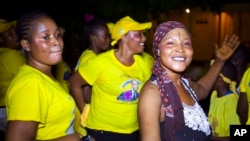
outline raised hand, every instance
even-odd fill
[[[222,45],[220,46],[222,47],[218,47],[217,43],[216,45],[215,43],[215,52],[216,58],[221,60],[222,61],[226,61],[235,51],[238,47],[240,43],[239,38],[235,33],[234,35],[232,35],[229,39],[228,35],[226,35]]]

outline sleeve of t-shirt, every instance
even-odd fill
[[[89,59],[84,63],[79,66],[78,71],[83,78],[88,84],[93,85],[97,79],[101,71],[101,68],[106,66],[103,66],[103,63],[100,62],[99,57],[94,57],[90,59]]]
[[[248,80],[250,77],[250,68],[248,68],[244,74],[241,81],[240,86],[240,92],[246,92],[246,88],[247,90],[249,80]]]
[[[40,91],[40,89],[44,89],[42,86],[41,82],[37,80],[39,78],[30,78],[28,79],[23,79],[12,84],[7,94],[6,104],[9,108],[7,115],[8,120],[17,120],[32,121],[36,121],[41,123],[45,123],[46,115],[48,108],[48,100],[46,96],[46,94],[42,93],[44,91]]]

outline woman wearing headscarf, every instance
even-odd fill
[[[193,52],[191,36],[186,27],[182,23],[175,21],[170,21],[162,23],[158,26],[154,35],[153,46],[153,53],[155,60],[152,70],[152,75],[149,81],[145,83],[140,93],[138,109],[139,123],[142,141],[194,141],[209,141],[211,136],[211,129],[206,115],[198,102],[199,101],[207,97],[225,61],[232,55],[239,44],[238,38],[235,34],[230,38],[226,37],[223,44],[219,47],[216,46],[216,52],[215,50],[216,57],[215,61],[206,74],[196,82],[194,82],[189,79],[184,77],[182,74],[192,60]]]

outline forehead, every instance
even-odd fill
[[[172,35],[176,34],[180,36],[189,36],[189,34],[185,29],[181,28],[175,28],[171,30],[165,35]]]
[[[39,19],[38,19],[33,23],[34,25],[33,31],[41,32],[47,30],[54,30],[58,29],[57,25],[56,24],[52,19],[48,18],[41,18]]]
[[[107,27],[103,26],[99,26],[101,27],[94,29],[94,32],[99,33],[104,33],[109,32]]]
[[[170,38],[176,38],[174,37],[182,38],[186,38],[184,39],[189,38],[190,38],[190,35],[189,34],[185,29],[181,28],[175,28],[171,30],[162,38],[161,42],[162,41]]]

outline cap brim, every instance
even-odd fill
[[[146,22],[148,23],[142,23],[138,25],[134,28],[131,30],[146,30],[151,28],[152,24],[151,22]]]
[[[151,28],[152,24],[151,22],[146,22],[148,23],[143,23],[139,24],[136,26],[133,27],[135,28],[131,28],[130,31],[133,30],[146,30]],[[112,47],[113,46],[117,43],[118,40],[113,40],[111,43]]]

